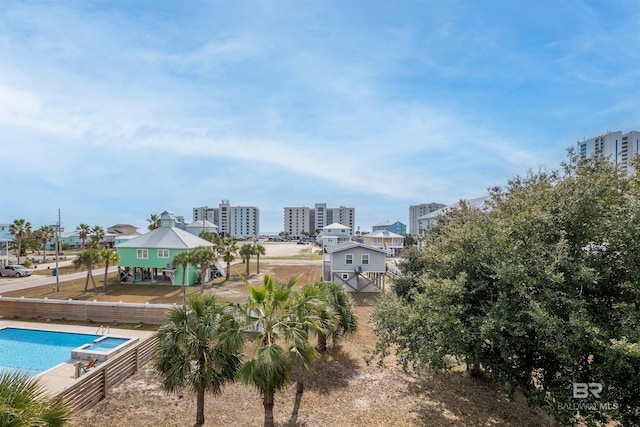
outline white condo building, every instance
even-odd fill
[[[409,207],[409,234],[420,234],[421,232],[419,218],[427,214],[438,210],[445,207],[446,205],[438,203],[430,203],[426,204],[413,205]]]
[[[313,209],[305,206],[301,207],[284,207],[284,231],[290,236],[294,238],[299,238],[305,235],[312,235],[321,231],[326,225],[337,223],[348,227],[353,231],[355,222],[355,208],[341,206],[337,208],[327,208],[326,203],[316,203]]]
[[[227,237],[241,238],[257,237],[260,233],[260,227],[259,208],[252,206],[231,206],[228,200],[222,200],[217,209],[206,206],[193,208],[193,222],[205,220],[217,225],[219,235]]]
[[[639,153],[640,139],[640,132],[636,131],[632,131],[624,134],[620,131],[616,131],[588,139],[577,143],[578,154],[589,157],[595,155],[602,157],[609,157],[612,162],[622,170],[630,172],[634,172],[631,162],[634,155]]]

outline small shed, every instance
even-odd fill
[[[347,292],[378,292],[385,287],[386,260],[386,254],[384,250],[352,241],[349,241],[325,247],[323,257],[323,280],[342,284]]]

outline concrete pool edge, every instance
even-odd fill
[[[76,370],[75,365],[78,361],[85,362],[85,360],[71,359],[70,359],[51,368],[46,370],[35,376],[39,381],[47,393],[54,395],[77,383],[79,379],[75,377]],[[48,323],[32,322],[28,322],[13,320],[0,319],[0,328],[11,327],[61,332],[66,332],[88,334],[96,334],[96,330],[99,326],[88,326]],[[120,329],[111,327],[109,335],[130,338],[137,338],[136,342],[129,348],[133,348],[154,334],[153,331],[134,330]],[[87,373],[82,376],[91,374],[91,370]]]

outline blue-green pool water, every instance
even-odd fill
[[[0,371],[20,371],[31,376],[38,374],[70,359],[72,350],[83,345],[94,341],[99,335],[48,331],[8,327],[0,330]]]

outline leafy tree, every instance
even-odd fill
[[[88,250],[81,251],[76,258],[72,262],[74,266],[79,269],[84,267],[87,271],[87,273],[84,291],[85,293],[87,291],[89,280],[92,282],[94,290],[96,294],[98,293],[94,277],[93,276],[92,271],[97,265],[101,263],[101,259],[100,252],[94,249],[86,249]]]
[[[261,273],[260,272],[260,258],[261,254],[262,256],[266,255],[266,248],[262,245],[258,243],[254,243],[254,254],[256,255],[257,263],[257,274]]]
[[[188,265],[191,261],[191,254],[185,251],[179,253],[175,256],[173,260],[173,264],[182,266],[182,284],[183,304],[186,305],[186,288],[185,286],[187,273],[187,269]]]
[[[105,238],[106,234],[104,229],[100,226],[96,225],[91,229],[90,236],[90,244],[92,248],[96,249],[100,247],[101,243]]]
[[[166,391],[176,392],[185,388],[195,392],[197,397],[196,422],[193,426],[202,426],[205,420],[204,413],[204,393],[219,394],[226,383],[235,380],[242,361],[242,353],[245,337],[234,306],[218,301],[214,295],[191,295],[187,305],[173,307],[169,313],[167,322],[157,331],[158,343],[158,354],[154,368],[162,378],[162,386]]]
[[[394,347],[399,361],[406,367],[419,368],[427,364],[434,368],[447,368],[447,356],[454,356],[471,370],[502,384],[507,391],[521,391],[532,404],[543,408],[564,424],[583,423],[592,425],[613,420],[623,425],[637,425],[640,421],[640,414],[636,411],[640,387],[640,212],[640,176],[622,174],[605,158],[580,158],[571,152],[561,171],[542,171],[511,179],[506,189],[492,188],[488,211],[462,204],[426,231],[423,250],[414,254],[400,267],[403,277],[392,293],[383,294],[376,305],[372,317],[379,340],[374,354],[383,357]],[[577,402],[572,395],[573,383],[601,383],[604,388],[600,398],[590,396]],[[581,411],[577,403],[598,405],[598,411]]]
[[[43,226],[34,232],[37,241],[42,245],[43,257],[43,264],[46,260],[46,244],[55,236],[54,231],[51,227],[47,226]]]
[[[117,265],[120,261],[120,257],[116,250],[110,249],[103,249],[99,252],[101,261],[105,264],[104,278],[103,291],[106,295],[107,290],[108,270],[110,265]]]
[[[55,427],[63,426],[71,418],[71,411],[60,399],[49,397],[38,380],[18,373],[2,372],[0,376],[0,425],[4,427],[15,427],[32,426]]]
[[[75,229],[78,233],[78,237],[81,239],[82,243],[82,248],[83,250],[87,247],[86,246],[85,244],[91,233],[91,227],[87,224],[82,223]]]
[[[258,352],[240,368],[240,378],[246,384],[254,386],[261,395],[265,411],[264,426],[270,427],[274,425],[273,412],[275,393],[290,384],[293,364],[297,363],[309,368],[317,354],[314,348],[307,342],[311,325],[318,322],[312,311],[302,307],[303,303],[293,288],[298,278],[294,278],[285,284],[276,282],[271,275],[265,275],[261,286],[255,287],[248,285],[250,295],[247,303],[248,327],[257,332]],[[288,348],[281,347],[286,343]]]
[[[151,214],[149,218],[147,220],[148,223],[149,221],[148,230],[154,230],[161,227],[161,221],[159,216],[155,214]]]
[[[226,280],[230,280],[230,267],[231,263],[234,259],[239,249],[237,243],[237,241],[233,238],[229,237],[221,240],[218,250],[222,255],[223,260],[226,262]]]
[[[17,260],[20,265],[20,259],[22,251],[22,242],[24,238],[28,236],[31,232],[31,223],[23,219],[15,219],[9,227],[9,233],[14,236],[17,247]]]
[[[246,271],[245,273],[248,277],[250,273],[249,268],[250,258],[254,251],[253,250],[253,244],[248,243],[244,243],[240,248],[238,253],[241,256],[246,267]]]
[[[205,284],[207,280],[207,271],[211,264],[212,264],[217,260],[217,256],[215,252],[212,248],[203,246],[195,248],[190,254],[190,263],[200,266],[201,273],[200,286],[200,294],[204,293]]]

